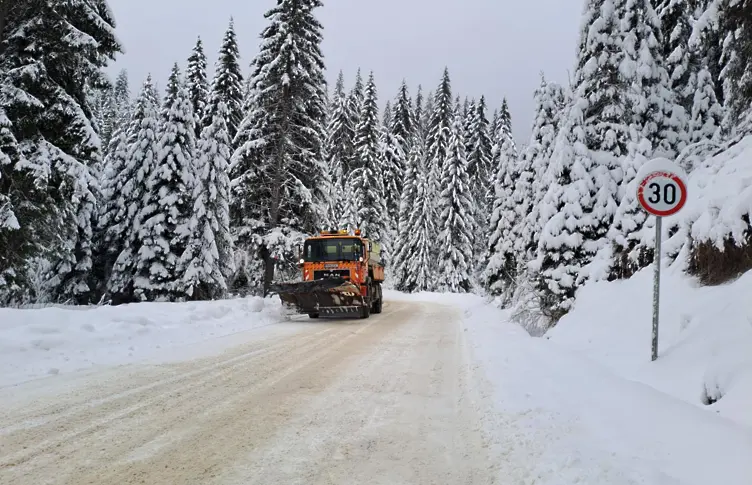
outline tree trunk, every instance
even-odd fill
[[[279,223],[282,199],[282,190],[284,167],[284,156],[283,149],[286,144],[284,141],[288,136],[290,120],[289,119],[290,107],[286,106],[283,122],[277,142],[272,155],[275,161],[272,185],[272,195],[270,203],[270,213],[269,230],[274,230]],[[261,249],[265,269],[264,282],[264,297],[268,295],[275,273],[275,261],[272,257],[268,248],[264,245]],[[283,95],[285,103],[289,105],[291,96],[286,88]]]
[[[270,288],[274,278],[275,268],[275,262],[268,248],[265,245],[260,248],[260,253],[262,260],[264,264],[264,273],[263,296],[266,297],[269,295]]]

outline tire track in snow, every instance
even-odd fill
[[[163,379],[153,385],[140,386],[99,400],[91,407],[85,404],[62,415],[61,419],[51,419],[39,425],[21,429],[4,436],[0,450],[0,469],[19,466],[50,450],[56,450],[67,443],[80,440],[85,436],[100,432],[111,433],[127,425],[120,421],[160,405],[162,410],[179,408],[181,404],[195,402],[197,394],[213,383],[218,383],[221,377],[227,373],[240,372],[263,358],[278,358],[290,352],[288,340],[283,340],[266,349],[256,350],[216,362],[192,371],[182,372],[177,376]],[[301,353],[327,346],[335,337],[325,338],[337,329],[328,328],[301,339],[296,350]],[[22,450],[14,453],[5,451],[20,447],[23,442]]]
[[[191,438],[205,421],[210,421],[214,415],[232,407],[235,401],[301,370],[328,355],[377,321],[373,319],[369,325],[334,322],[322,330],[319,322],[311,327],[312,334],[303,333],[279,338],[271,345],[268,341],[242,347],[239,355],[197,361],[156,370],[180,369],[178,373],[146,385],[141,384],[142,377],[129,377],[138,384],[128,389],[129,380],[124,380],[125,390],[93,399],[94,403],[83,402],[61,412],[45,423],[33,423],[30,428],[6,432],[0,454],[0,470],[10,470],[18,478],[31,468],[51,471],[60,465],[60,459],[74,460],[88,442],[94,447],[105,445],[95,459],[100,463],[113,460],[128,463],[139,459],[139,450],[155,452]],[[89,468],[80,465],[71,470],[72,476],[79,476]],[[65,474],[55,472],[54,476],[60,481]],[[173,429],[180,429],[179,433],[169,436]],[[26,415],[26,419],[40,418]],[[103,483],[96,480],[90,483]]]

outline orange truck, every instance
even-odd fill
[[[299,264],[302,275],[302,281],[272,285],[272,292],[276,293],[284,303],[311,318],[317,318],[321,315],[357,315],[361,318],[369,318],[371,313],[381,313],[383,305],[382,284],[385,278],[384,266],[381,260],[381,245],[362,236],[362,231],[335,230],[322,232],[306,239],[302,249]]]

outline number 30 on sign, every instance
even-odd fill
[[[663,170],[659,170],[646,174],[640,181],[637,192],[638,200],[643,209],[654,216],[665,217],[673,215],[680,211],[686,203],[687,197],[687,188],[682,176],[673,171]]]

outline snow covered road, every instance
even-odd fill
[[[508,322],[508,314],[471,295],[401,295],[389,291],[384,313],[367,320],[283,319],[274,303],[239,299],[196,305],[136,305],[123,308],[42,311],[54,318],[41,325],[34,310],[6,310],[0,341],[9,349],[30,349],[0,360],[0,388],[0,484],[26,485],[195,484],[224,485],[272,484],[341,485],[504,484],[521,485],[752,485],[752,428],[723,417],[712,408],[694,404],[615,374],[608,367],[549,340],[532,338],[520,327]],[[38,338],[39,330],[58,331],[59,346],[46,352],[27,343]],[[48,365],[60,366],[64,372],[43,377]],[[121,353],[122,347],[144,348],[142,354]],[[77,331],[84,320],[96,330]]]
[[[0,412],[0,483],[27,484],[191,484],[405,484],[410,483],[485,484],[494,482],[473,399],[474,386],[470,385],[470,363],[458,312],[435,304],[394,302],[368,321],[282,322],[261,333],[259,338],[215,357],[145,368],[126,367],[64,378],[52,388],[33,383],[0,391],[3,408]]]

